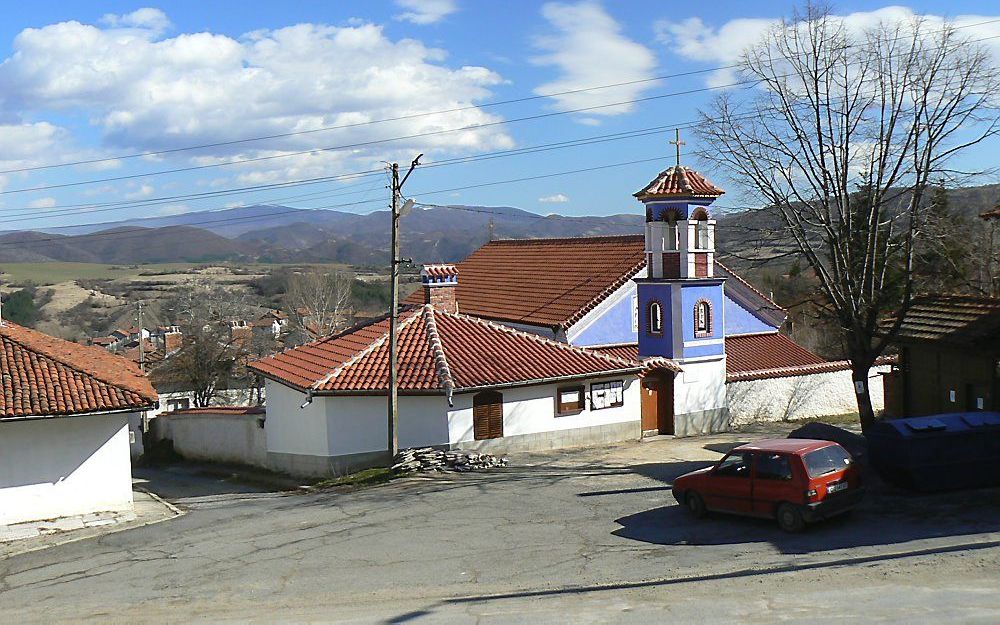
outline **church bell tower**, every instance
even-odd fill
[[[647,277],[637,279],[639,329],[638,344],[640,357],[664,357],[676,361],[687,371],[684,362],[724,361],[724,278],[714,276],[715,222],[709,211],[710,205],[724,193],[700,174],[680,163],[680,147],[683,143],[678,136],[673,142],[677,149],[677,161],[634,195],[645,207],[645,246]]]

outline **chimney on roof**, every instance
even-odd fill
[[[171,354],[181,349],[183,342],[183,336],[178,326],[168,326],[163,336],[164,340],[164,354]]]
[[[458,275],[457,268],[452,264],[433,264],[424,266],[421,272],[421,277],[424,293],[424,303],[444,312],[457,313],[458,309],[457,293]]]

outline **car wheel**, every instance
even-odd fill
[[[687,493],[685,497],[685,503],[692,516],[696,518],[702,518],[706,513],[706,509],[704,501],[698,493],[693,491]]]
[[[776,515],[778,524],[781,529],[787,532],[793,533],[801,531],[805,526],[805,521],[801,512],[798,507],[788,503],[783,503],[777,508]]]

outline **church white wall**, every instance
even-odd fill
[[[0,525],[98,512],[131,510],[133,501],[128,431],[129,413],[119,413],[0,422]]]
[[[757,422],[789,421],[858,412],[850,370],[816,374],[759,380],[732,382],[727,385],[726,391],[728,398],[731,427],[738,427]],[[869,387],[874,410],[878,412],[884,410],[884,397],[881,373],[889,370],[887,366],[872,368],[869,374]]]
[[[675,376],[674,389],[675,415],[679,415],[714,409],[725,408],[727,400],[725,378],[726,380],[726,362],[723,358],[718,360],[700,361],[686,361],[681,364],[683,371]]]
[[[546,433],[615,425],[632,422],[638,426],[640,418],[640,386],[635,375],[598,378],[586,381],[502,389],[504,400],[504,438],[536,435]],[[449,430],[451,444],[476,442],[474,438],[472,410],[473,394],[455,395],[455,407],[449,414]],[[594,410],[590,404],[590,383],[610,380],[625,380],[623,406]],[[583,383],[587,394],[586,407],[581,413],[557,417],[555,400],[557,389]]]

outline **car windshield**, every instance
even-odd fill
[[[831,445],[805,454],[803,458],[808,474],[812,478],[818,477],[824,475],[843,469],[851,463],[851,457],[843,448],[838,445]]]

